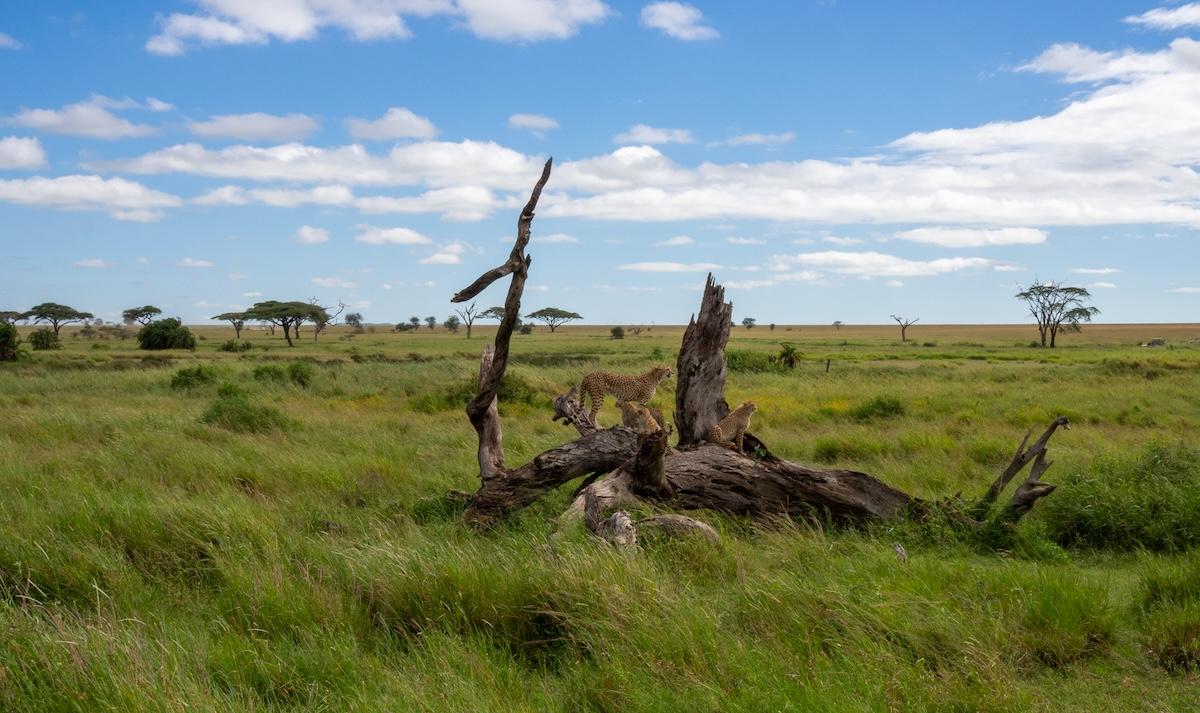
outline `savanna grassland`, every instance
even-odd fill
[[[475,489],[475,436],[462,411],[491,328],[464,334],[327,331],[316,344],[309,330],[294,349],[256,329],[245,353],[217,351],[233,331],[203,326],[196,351],[139,352],[134,341],[90,341],[64,328],[64,346],[0,368],[0,709],[15,711],[347,710],[496,711],[849,711],[1200,710],[1200,325],[1092,326],[1054,350],[1030,348],[1034,327],[917,326],[902,345],[895,327],[738,327],[730,341],[727,398],[760,403],[752,430],[781,457],[863,470],[922,498],[980,493],[1006,463],[1024,432],[1064,413],[1074,425],[1051,442],[1048,481],[1060,485],[1004,544],[978,541],[932,521],[849,530],[814,521],[757,523],[701,513],[725,535],[720,547],[687,540],[645,543],[635,552],[614,551],[573,526],[555,534],[570,489],[551,495],[487,534],[465,528],[449,491]],[[675,360],[682,328],[659,327],[615,341],[603,328],[567,328],[517,337],[501,404],[508,462],[518,464],[574,435],[550,419],[550,400],[593,368],[632,372]],[[794,371],[769,362],[785,341],[803,354]],[[674,383],[669,381],[654,403],[670,411]],[[1139,348],[1136,343],[1161,335],[1169,347]],[[610,401],[600,423],[620,421]],[[908,550],[908,564],[897,561],[896,541]]]

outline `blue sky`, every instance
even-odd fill
[[[1024,321],[1013,292],[1036,277],[1091,286],[1104,322],[1200,321],[1200,3],[1069,2],[603,2],[595,0],[314,0],[81,3],[50,1],[0,4],[0,310],[58,300],[112,319],[125,307],[151,302],[191,322],[262,299],[341,301],[378,323],[450,313],[449,296],[506,255],[518,212],[546,156],[557,165],[534,226],[528,311],[551,305],[579,311],[592,323],[686,323],[709,269],[728,285],[736,314],[779,323],[883,323],[894,312],[935,323]],[[503,301],[498,285],[480,298],[484,306]]]

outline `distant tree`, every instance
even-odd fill
[[[774,331],[776,327],[776,325],[775,323],[771,323],[768,325],[770,331]]]
[[[466,327],[466,335],[469,340],[471,337],[473,322],[477,319],[482,316],[482,312],[476,307],[476,303],[472,302],[469,306],[456,310],[456,314],[460,317],[462,322]]]
[[[420,327],[421,321],[419,317],[414,316],[409,318],[409,323],[414,331]]]
[[[360,332],[363,330],[364,322],[361,313],[349,313],[344,318],[344,323],[353,328],[356,332]]]
[[[244,326],[245,322],[248,318],[246,312],[228,312],[211,317],[215,320],[229,321],[235,330],[235,338],[240,340],[240,333]]]
[[[906,342],[906,332],[908,327],[918,322],[919,318],[908,320],[903,317],[892,314],[890,317],[900,325],[901,329],[902,342]]]
[[[547,325],[550,329],[551,333],[554,333],[558,327],[567,322],[573,320],[582,319],[581,315],[577,313],[564,310],[554,307],[547,307],[525,316],[528,318],[541,321]]]
[[[618,325],[611,328],[610,333],[612,339],[624,339],[625,335],[625,330],[622,326]]]
[[[28,335],[28,340],[34,351],[51,350],[61,348],[61,344],[57,333],[51,329],[43,327],[35,330]]]
[[[31,319],[36,323],[46,322],[50,324],[57,339],[61,327],[68,324],[94,318],[91,313],[78,311],[71,307],[55,303],[41,303],[22,315],[22,319]]]
[[[16,361],[19,357],[19,348],[21,341],[17,328],[8,321],[0,321],[0,362],[7,361]]]
[[[781,349],[779,355],[779,362],[791,369],[795,369],[799,359],[802,355],[799,351],[795,344],[789,342],[781,343]]]
[[[436,328],[437,322],[437,318],[433,316],[429,316],[425,318],[425,322],[429,329],[432,330]]]
[[[187,327],[182,325],[181,321],[176,318],[168,318],[151,322],[141,328],[137,336],[139,348],[146,350],[185,349],[194,349],[196,341],[194,336]]]
[[[1027,304],[1030,313],[1036,320],[1042,347],[1055,347],[1057,335],[1062,331],[1073,332],[1081,331],[1081,323],[1090,322],[1094,316],[1101,312],[1098,308],[1086,304],[1092,297],[1086,288],[1060,285],[1053,282],[1043,283],[1035,279],[1031,285],[1019,292],[1014,296]]]
[[[157,316],[161,314],[163,310],[151,305],[127,309],[122,312],[123,321],[127,324],[137,323],[145,326]]]
[[[505,308],[500,306],[494,306],[485,310],[479,314],[479,318],[502,320],[506,313]]]
[[[451,315],[443,322],[443,326],[451,333],[457,333],[462,323],[457,315]]]
[[[313,305],[308,303],[295,301],[285,302],[271,300],[257,303],[245,312],[247,318],[283,328],[285,338],[289,346],[294,346],[293,337],[299,338],[299,326],[314,316]]]
[[[0,311],[0,324],[12,324],[18,321],[25,319],[25,317],[23,313],[16,311]]]
[[[307,320],[312,322],[314,327],[314,342],[318,340],[321,333],[329,326],[336,323],[336,318],[345,310],[346,304],[339,302],[336,312],[329,312],[329,308],[321,306],[317,302],[316,298],[312,298],[309,303],[309,312],[307,316]]]
[[[752,317],[747,317],[742,320],[742,326],[749,330],[756,326],[756,319]]]
[[[844,324],[842,321],[838,320],[839,321],[834,321],[832,325],[835,329],[836,331],[840,331],[840,330]]]

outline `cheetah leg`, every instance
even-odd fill
[[[740,453],[744,453],[744,431],[738,431],[736,437],[736,450]]]

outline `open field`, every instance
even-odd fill
[[[611,551],[576,528],[553,534],[569,492],[555,493],[486,535],[462,527],[447,491],[475,489],[475,436],[461,409],[492,327],[477,328],[473,339],[438,332],[353,334],[340,327],[291,347],[255,329],[243,354],[217,351],[233,330],[200,326],[196,352],[139,352],[134,341],[89,341],[64,328],[64,349],[0,367],[0,611],[0,708],[7,710],[598,710],[879,710],[998,711],[1199,710],[1200,620],[1200,325],[1096,325],[1051,351],[1031,347],[1033,326],[917,326],[902,345],[895,326],[736,328],[729,344],[728,399],[758,401],[753,431],[783,457],[862,470],[926,499],[982,492],[1027,430],[1065,413],[1075,426],[1052,442],[1048,481],[1061,486],[1022,523],[1021,538],[996,548],[912,523],[853,532],[821,522],[757,524],[703,513],[726,537],[720,548],[687,541],[648,544],[632,555]],[[518,464],[573,435],[550,419],[549,400],[596,367],[631,373],[674,361],[683,327],[661,327],[616,341],[602,327],[567,327],[514,338],[509,397],[501,403],[508,461]],[[764,358],[787,340],[804,354],[796,370],[778,369]],[[871,410],[876,396],[897,399],[900,410]],[[673,382],[654,401],[669,412]],[[1150,337],[1165,337],[1169,347],[1136,347]],[[891,543],[907,547],[908,565],[898,563]],[[600,423],[620,422],[611,400]]]

